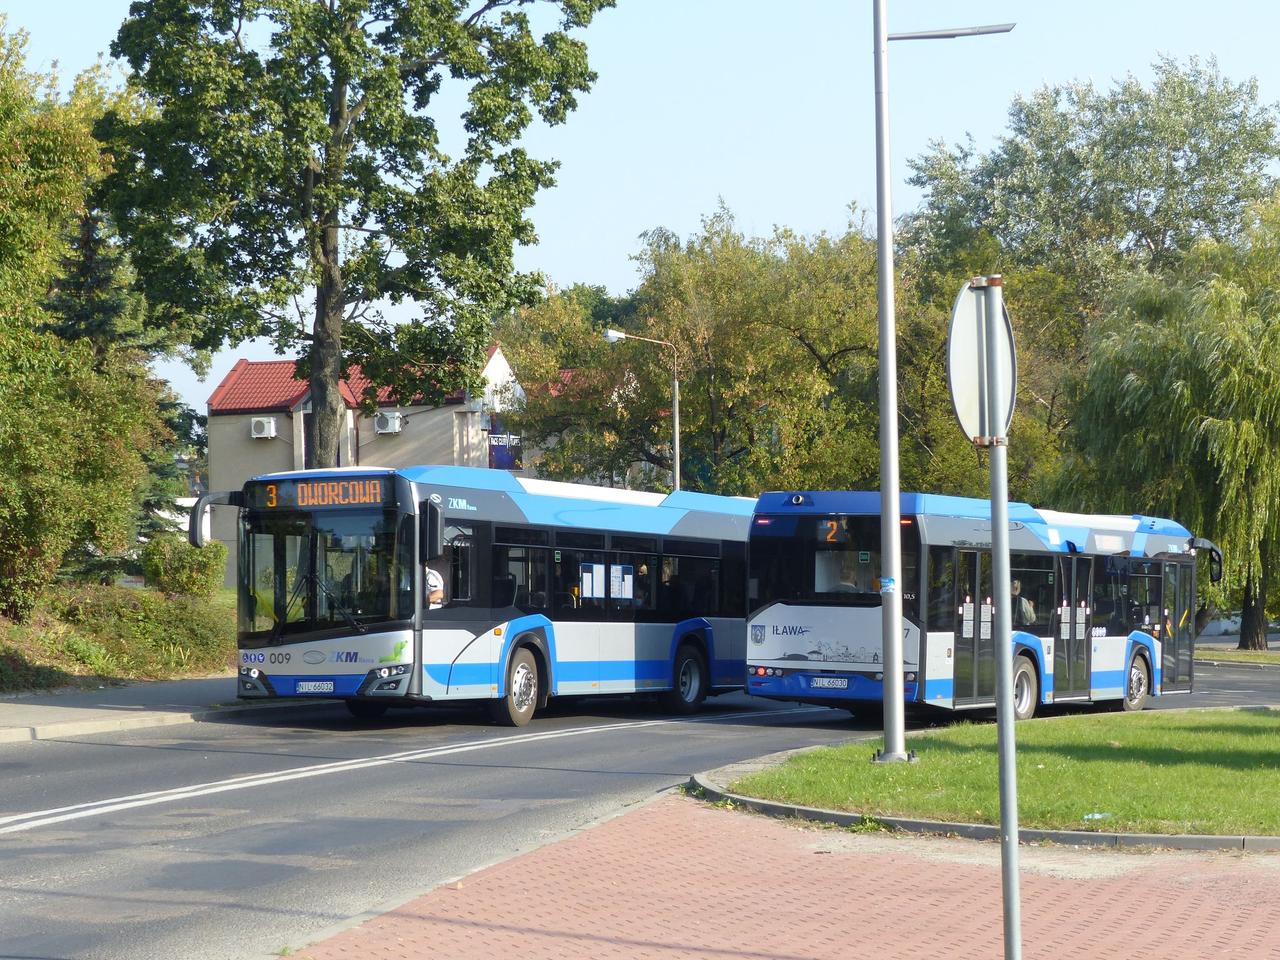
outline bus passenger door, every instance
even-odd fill
[[[954,697],[957,705],[995,700],[995,665],[991,599],[992,587],[990,555],[984,552],[960,550],[957,555],[954,684]]]
[[[1058,557],[1055,573],[1057,604],[1054,616],[1054,700],[1058,701],[1089,697],[1091,688],[1090,659],[1092,636],[1091,586],[1093,565],[1093,558],[1068,555]]]
[[[1164,576],[1161,631],[1162,651],[1162,673],[1161,692],[1191,691],[1194,632],[1192,581],[1193,567],[1189,564],[1167,561],[1164,565]]]

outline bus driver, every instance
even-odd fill
[[[428,602],[428,609],[441,609],[444,604],[444,579],[442,573],[428,565],[425,570],[425,590]]]

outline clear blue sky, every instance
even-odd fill
[[[871,0],[621,0],[585,33],[599,81],[564,126],[533,131],[527,141],[535,154],[560,158],[559,185],[541,196],[532,214],[541,242],[518,253],[519,267],[539,270],[560,287],[576,282],[603,284],[617,294],[635,287],[638,234],[660,225],[688,237],[722,199],[748,234],[763,235],[779,224],[807,234],[843,230],[853,203],[874,223],[875,187]],[[895,213],[913,208],[919,198],[905,183],[907,162],[935,138],[955,143],[969,133],[986,149],[1004,127],[1008,104],[1016,94],[1077,78],[1104,86],[1129,72],[1145,80],[1157,55],[1216,57],[1224,74],[1234,80],[1257,79],[1264,102],[1280,101],[1280,61],[1273,46],[1280,31],[1280,5],[1260,0],[1221,0],[1211,5],[1174,0],[1077,0],[1071,3],[1002,1],[889,0],[891,32],[1016,21],[1015,31],[1003,36],[890,45],[890,87]],[[10,26],[30,31],[29,65],[72,75],[106,51],[129,6],[128,0],[5,0]],[[204,384],[176,365],[162,368],[186,401],[203,412],[207,397],[238,356],[270,357],[269,348],[247,346],[220,356]]]

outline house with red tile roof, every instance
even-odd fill
[[[339,466],[397,467],[424,464],[491,466],[525,472],[518,451],[518,440],[493,427],[505,405],[523,394],[499,345],[490,346],[482,373],[485,386],[481,395],[453,394],[439,408],[422,403],[394,404],[387,389],[379,390],[377,411],[372,417],[359,409],[359,400],[371,383],[356,366],[339,385],[347,407],[339,448]],[[251,361],[240,359],[207,400],[209,490],[238,490],[252,476],[307,467],[306,419],[310,414],[310,383],[297,378],[294,360]],[[236,556],[236,512],[230,508],[213,508],[212,536],[228,545],[231,558]]]

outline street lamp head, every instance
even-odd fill
[[[611,344],[615,344],[627,338],[627,334],[612,328],[607,328],[604,332],[604,339]]]
[[[949,39],[974,36],[982,36],[1009,32],[1016,27],[1016,23],[999,24],[935,30],[918,31],[905,33],[889,34],[886,39],[890,41],[931,39]]]

